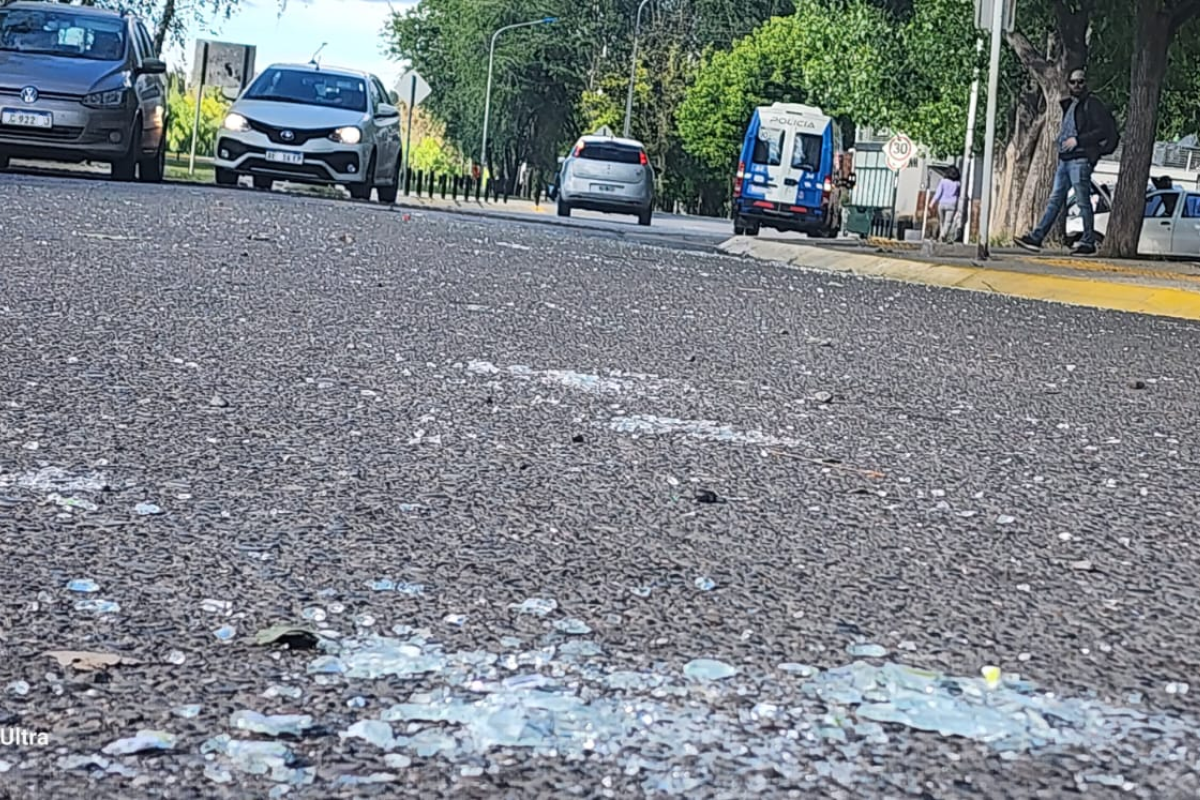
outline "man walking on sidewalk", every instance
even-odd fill
[[[1068,85],[1070,97],[1062,101],[1064,115],[1058,143],[1059,161],[1046,211],[1038,227],[1028,234],[1015,239],[1015,244],[1029,251],[1040,252],[1044,241],[1064,209],[1069,191],[1073,189],[1084,228],[1082,236],[1072,251],[1075,255],[1091,255],[1096,253],[1093,206],[1091,200],[1092,172],[1100,157],[1115,152],[1119,139],[1117,124],[1110,110],[1100,99],[1087,90],[1085,70],[1079,69],[1071,72]]]

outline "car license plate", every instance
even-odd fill
[[[14,109],[4,109],[0,114],[0,125],[39,128],[51,128],[53,124],[53,118],[51,112],[12,110]]]
[[[303,164],[303,154],[283,151],[267,151],[266,156],[268,161],[294,165],[299,165]]]
[[[619,191],[620,187],[608,184],[593,184],[593,188],[597,191],[607,193],[613,193]]]

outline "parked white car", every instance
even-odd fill
[[[1192,191],[1177,187],[1169,189],[1156,189],[1152,182],[1148,187],[1138,254],[1190,258],[1200,258],[1200,191]],[[1101,242],[1106,234],[1111,210],[1112,191],[1108,185],[1094,185],[1092,199],[1097,242]],[[1073,195],[1069,197],[1066,228],[1068,243],[1075,243],[1083,233],[1082,222]]]
[[[345,186],[355,199],[369,200],[374,188],[381,203],[394,203],[399,189],[401,163],[400,114],[379,78],[368,73],[319,65],[271,65],[254,80],[232,106],[219,132],[215,150],[216,183],[234,186],[241,175],[250,175],[256,188],[269,190],[276,180],[294,182]]]

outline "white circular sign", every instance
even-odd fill
[[[915,146],[909,138],[902,134],[897,134],[887,142],[884,149],[887,166],[894,171],[899,171],[908,165],[915,153]]]

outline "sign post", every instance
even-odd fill
[[[1015,0],[976,0],[976,26],[982,28],[986,24],[991,30],[991,41],[984,155],[981,202],[979,226],[978,258],[983,259],[989,258],[990,223],[994,178],[995,135],[997,103],[1002,34],[1006,31],[1011,32],[1015,23]]]
[[[887,166],[893,173],[893,202],[890,221],[892,238],[896,238],[898,228],[896,218],[899,172],[909,164],[915,151],[913,141],[903,134],[895,134],[886,144],[884,148],[885,162]]]
[[[413,118],[415,107],[425,100],[431,93],[431,88],[418,72],[413,70],[403,75],[397,83],[397,89],[398,93],[408,106],[408,112],[407,131],[403,148],[403,157],[402,182],[406,197],[409,193],[409,183],[408,179],[410,164],[410,158]]]
[[[236,98],[249,82],[254,70],[256,47],[252,45],[245,45],[197,39],[193,77],[196,87],[196,104],[189,160],[189,174],[194,174],[195,159],[201,116],[203,90],[205,86],[221,88],[227,97]]]

